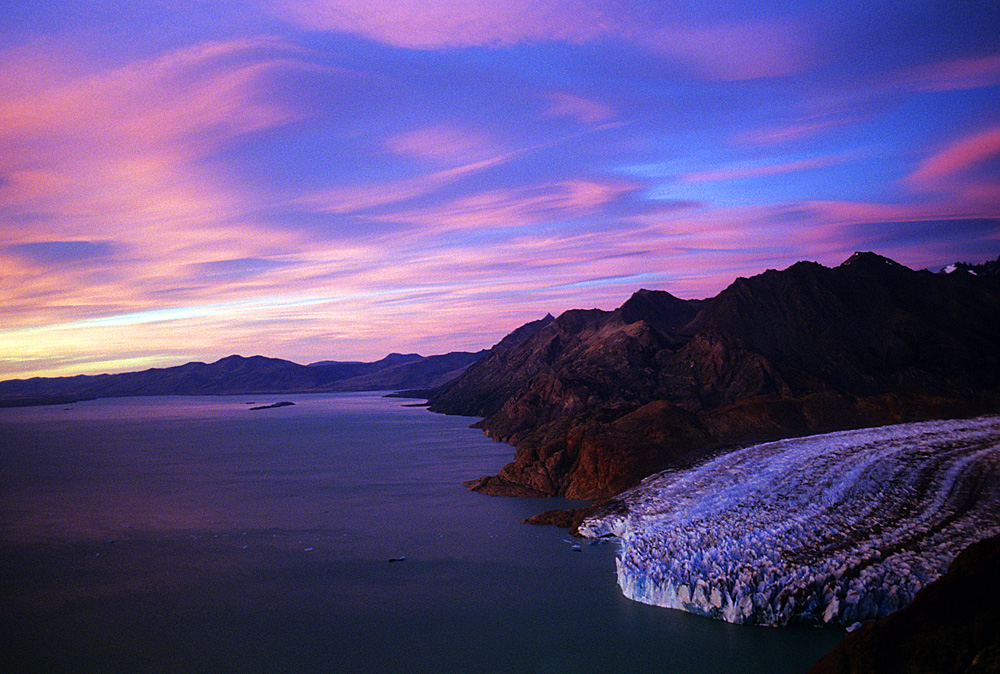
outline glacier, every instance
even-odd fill
[[[924,422],[840,432],[761,444],[733,451],[694,468],[657,473],[582,522],[579,532],[586,537],[616,536],[621,541],[616,559],[618,585],[629,599],[722,619],[732,623],[768,625],[827,624],[850,626],[867,623],[907,605],[919,590],[940,576],[963,548],[978,540],[1000,533],[1000,415],[972,419]]]

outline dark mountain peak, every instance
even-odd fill
[[[235,372],[244,372],[273,369],[296,368],[303,367],[291,361],[267,357],[260,355],[255,355],[248,357],[234,354],[221,359],[204,367],[212,371]]]
[[[888,258],[869,252],[857,252],[833,269],[812,261],[798,262],[781,271],[771,269],[750,278],[738,278],[717,296],[706,302],[706,308],[683,329],[686,335],[708,330],[736,337],[745,345],[766,352],[774,351],[769,345],[795,346],[800,352],[816,351],[812,342],[824,335],[839,333],[851,342],[851,333],[872,329],[873,325],[865,316],[878,321],[888,320],[899,308],[919,305],[930,289],[918,273]]]
[[[524,324],[507,335],[491,349],[494,351],[500,351],[509,349],[522,343],[555,320],[551,313],[547,313],[543,318]]]
[[[723,445],[929,417],[1000,407],[1000,324],[987,318],[1000,315],[1000,284],[971,274],[937,275],[913,270],[872,252],[859,252],[834,269],[811,261],[737,280],[712,300],[682,300],[664,291],[639,290],[614,312],[571,309],[516,346],[490,355],[431,398],[431,410],[487,417],[479,425],[495,438],[513,443],[517,449],[515,460],[481,488],[503,494],[504,485],[578,497],[610,494],[689,451],[702,451],[697,443]],[[695,415],[689,424],[677,415],[661,415],[653,404]],[[622,426],[617,420],[642,420]]]
[[[828,273],[830,269],[819,263],[814,261],[800,261],[795,263],[783,271],[771,270],[765,271],[765,276],[777,278],[789,276],[801,278],[804,277],[812,277],[818,274]]]
[[[712,300],[717,300],[728,295],[745,296],[751,296],[762,298],[771,295],[777,295],[792,287],[804,287],[824,283],[830,278],[832,270],[814,261],[800,261],[782,270],[768,269],[760,274],[748,278],[744,277],[739,277]]]
[[[687,300],[680,299],[666,291],[660,290],[653,290],[642,288],[633,293],[631,297],[622,305],[622,308],[632,305],[643,305],[654,304],[659,306],[668,305],[673,305],[677,306],[686,304]]]
[[[548,328],[560,332],[575,332],[598,329],[612,312],[596,309],[573,309],[564,312],[557,317]]]
[[[424,358],[418,354],[402,354],[393,352],[388,354],[384,358],[376,362],[383,364],[395,364],[418,361]]]
[[[675,332],[691,321],[704,305],[704,300],[686,300],[680,299],[665,291],[641,289],[631,296],[617,311],[623,323],[628,324],[644,321],[652,327],[664,332]]]
[[[884,270],[888,268],[896,270],[905,270],[910,271],[908,268],[888,258],[869,251],[863,252],[855,252],[845,261],[838,267],[843,268],[858,268],[868,270]]]

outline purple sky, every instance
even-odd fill
[[[431,353],[486,348],[523,322],[571,308],[614,308],[640,287],[662,289],[687,299],[714,295],[735,279],[807,259],[835,266],[856,250],[873,250],[915,268],[994,258],[1000,253],[1000,3],[995,0],[890,3],[782,2],[741,3],[589,0],[205,1],[207,0],[4,2],[0,18],[0,378],[129,370],[257,353],[299,361],[377,359],[391,351]]]

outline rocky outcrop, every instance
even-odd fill
[[[971,545],[953,561],[946,574],[922,590],[910,605],[883,619],[849,634],[838,646],[811,669],[809,674],[983,674],[1000,672],[1000,613],[996,608],[1000,603],[1000,535]]]
[[[598,506],[591,505],[578,508],[568,509],[555,509],[546,511],[524,519],[522,523],[537,525],[552,525],[569,529],[572,535],[580,537],[579,527],[589,515],[593,513]]]
[[[560,495],[576,498],[601,498],[621,491],[657,469],[694,461],[726,447],[798,435],[924,419],[959,416],[1000,410],[1000,280],[967,273],[938,274],[914,271],[873,253],[858,253],[834,269],[806,262],[738,281],[710,300],[683,300],[661,291],[640,290],[615,311],[577,310],[564,313],[515,346],[493,350],[456,380],[430,394],[430,410],[484,417],[478,425],[492,438],[515,445],[515,459],[496,475],[473,481],[471,487],[482,493]]]

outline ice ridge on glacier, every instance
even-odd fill
[[[915,423],[826,434],[757,445],[726,454],[693,469],[656,474],[618,497],[622,508],[586,519],[579,529],[585,537],[618,536],[621,542],[616,562],[619,585],[627,598],[736,622],[769,625],[866,623],[906,606],[920,589],[944,573],[956,554],[973,542],[1000,532],[1000,415],[974,419]]]

